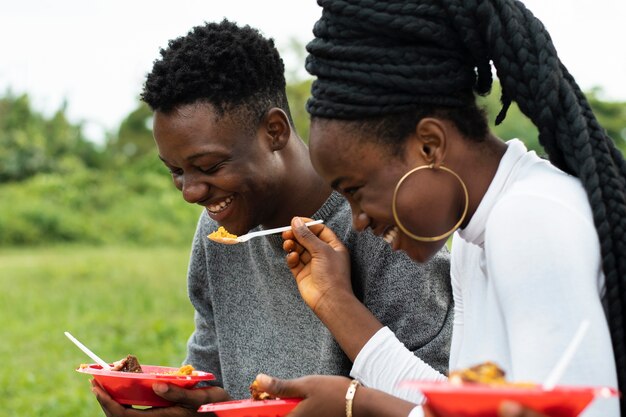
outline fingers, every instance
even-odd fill
[[[285,240],[283,243],[283,248],[288,254],[286,257],[287,265],[292,271],[296,276],[302,267],[311,261],[311,255],[304,247],[293,240]]]
[[[297,387],[297,382],[294,380],[283,380],[276,378],[274,378],[264,374],[260,374],[255,378],[258,384],[258,388],[262,391],[264,391],[281,398],[303,397],[301,391]]]
[[[230,397],[222,388],[216,387],[205,387],[197,389],[186,389],[174,385],[162,383],[154,383],[153,388],[154,392],[165,399],[175,403],[195,410],[201,405],[206,403],[226,401],[230,399]]]
[[[91,380],[92,390],[104,413],[108,417],[122,417],[129,416],[128,411],[133,411],[128,409],[119,403],[112,399],[112,398],[95,380]]]
[[[301,248],[294,240],[290,239],[283,241],[283,250],[288,253],[294,252],[295,251],[299,251],[299,253],[304,249],[298,249]]]
[[[291,224],[294,237],[298,242],[301,245],[307,250],[311,252],[322,249],[325,245],[317,236],[326,227],[323,225],[314,225],[309,228],[304,223],[307,219],[298,217],[294,217]]]
[[[296,277],[298,273],[299,273],[303,266],[300,263],[300,259],[299,255],[295,252],[290,252],[286,257],[286,262],[288,267]]]
[[[157,407],[146,409],[135,409],[130,406],[125,406],[115,401],[95,380],[91,381],[93,391],[104,412],[107,417],[186,417],[195,416],[197,410],[200,405],[211,402],[230,401],[230,397],[223,389],[216,387],[210,387],[199,389],[185,389],[170,385],[159,383],[153,385],[153,390],[159,395],[177,404],[171,407]]]
[[[292,228],[282,233],[282,237],[284,240],[283,249],[288,252],[296,251],[301,254],[304,250],[311,251],[315,249],[324,249],[327,244],[336,251],[347,251],[341,241],[331,229],[323,224],[316,224],[308,227],[304,224],[311,219],[306,218],[294,217],[292,220]]]

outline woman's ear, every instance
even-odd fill
[[[286,114],[282,109],[276,108],[271,108],[266,114],[260,127],[265,131],[265,135],[268,139],[269,146],[272,151],[282,150],[288,143],[291,133],[291,126],[288,118]]]
[[[429,117],[421,119],[416,128],[416,138],[418,146],[418,150],[421,154],[428,164],[432,164],[436,167],[442,164],[446,154],[447,137],[446,133],[446,129],[443,123],[440,119]]]

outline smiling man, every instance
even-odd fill
[[[257,30],[226,21],[195,27],[186,36],[172,40],[156,62],[145,83],[142,99],[154,110],[154,135],[159,154],[186,202],[204,207],[194,238],[188,273],[189,297],[195,309],[195,329],[188,342],[188,351],[184,363],[216,375],[218,388],[203,390],[184,390],[159,384],[154,391],[178,404],[173,407],[148,410],[127,409],[114,402],[100,387],[93,388],[107,416],[158,415],[192,415],[200,404],[249,397],[249,386],[259,372],[290,378],[310,374],[349,374],[352,364],[325,327],[303,302],[286,262],[281,235],[264,236],[238,245],[221,245],[206,238],[221,225],[233,234],[288,225],[296,214],[321,220],[336,232],[351,253],[352,284],[356,294],[382,323],[390,328],[406,346],[443,373],[448,360],[452,313],[448,252],[444,250],[425,266],[416,265],[404,253],[393,253],[384,241],[370,233],[357,234],[351,227],[352,219],[349,204],[317,175],[310,162],[308,149],[293,127],[285,90],[284,66],[272,40],[264,38]]]

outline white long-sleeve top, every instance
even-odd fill
[[[450,362],[450,369],[466,368],[490,359],[504,369],[508,380],[543,382],[557,362],[583,321],[590,320],[589,330],[559,383],[570,385],[592,385],[618,387],[610,335],[601,299],[604,289],[599,242],[586,194],[577,178],[567,175],[525,148],[520,140],[511,140],[488,190],[466,228],[455,233],[452,244],[451,275],[455,306],[455,313]],[[387,328],[383,328],[364,346],[355,361],[350,375],[367,385],[418,403],[422,401],[421,393],[397,388],[397,382],[406,379],[439,380],[445,378],[407,350]],[[585,417],[619,417],[618,400],[613,398],[596,400],[581,414]],[[410,417],[422,415],[421,406],[411,412]]]

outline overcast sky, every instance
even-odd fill
[[[227,17],[231,20],[258,28],[267,36],[275,39],[279,49],[284,50],[292,37],[305,43],[312,38],[311,28],[322,12],[315,0],[181,0],[177,1],[149,0],[0,0],[0,96],[9,88],[16,94],[28,93],[36,109],[48,113],[58,109],[65,98],[68,103],[68,115],[73,122],[85,121],[87,135],[98,142],[106,131],[114,130],[125,116],[136,107],[144,77],[157,57],[159,48],[166,46],[168,40],[185,34],[193,26]],[[626,36],[626,0],[525,0],[527,7],[543,21],[551,35],[561,58],[583,89],[599,86],[603,88],[607,99],[626,101],[626,53],[624,47]],[[286,61],[288,68],[294,69],[302,64]]]

